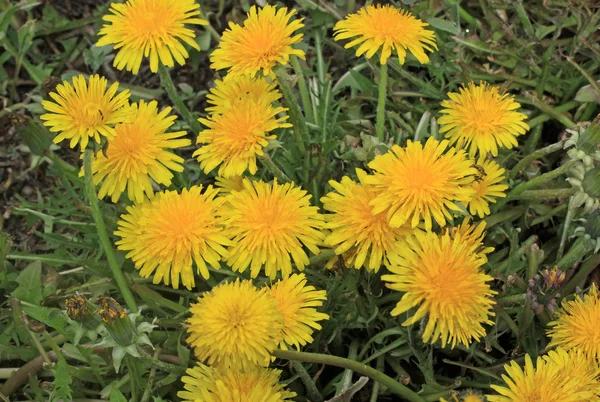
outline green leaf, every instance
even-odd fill
[[[68,400],[72,400],[72,390],[70,386],[72,383],[72,379],[68,369],[68,364],[63,360],[59,360],[56,367],[54,385],[55,387],[50,396],[50,401]]]
[[[56,308],[29,306],[23,305],[22,309],[24,313],[33,318],[56,330],[63,335],[68,336],[65,328],[67,324],[67,318],[65,314],[60,310]]]
[[[42,300],[42,295],[41,274],[42,266],[41,262],[38,260],[29,264],[19,275],[16,280],[19,285],[12,293],[12,295],[21,301],[37,305],[39,305]]]
[[[113,387],[111,390],[109,400],[109,402],[127,402],[127,400],[125,397],[118,389]]]
[[[456,23],[442,19],[438,18],[430,18],[426,20],[431,26],[435,28],[443,31],[448,32],[454,35],[458,35],[460,32],[460,27]]]
[[[25,55],[27,51],[31,46],[33,39],[35,35],[35,20],[29,20],[23,25],[19,29],[17,34],[18,44],[18,49],[21,55]]]
[[[107,55],[111,53],[113,47],[109,46],[103,46],[99,47],[92,45],[89,49],[85,49],[83,53],[84,57],[85,64],[90,67],[91,71],[95,72],[101,67],[104,62]]]
[[[574,99],[579,102],[585,103],[589,102],[600,103],[600,94],[597,94],[594,88],[590,85],[587,85],[579,89]],[[600,81],[596,82],[600,85]]]

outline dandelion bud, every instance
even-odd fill
[[[100,296],[98,300],[98,313],[102,319],[106,328],[117,344],[125,347],[134,343],[137,337],[136,330],[124,309],[111,297],[104,296]]]

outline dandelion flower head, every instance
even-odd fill
[[[178,392],[178,396],[185,402],[278,402],[291,401],[296,394],[287,390],[279,381],[281,371],[267,368],[255,368],[251,370],[226,370],[210,367],[200,363],[193,368],[188,369],[182,379],[185,390]]]
[[[277,302],[268,292],[268,288],[257,289],[250,280],[238,280],[215,287],[209,292],[203,293],[196,303],[191,305],[190,310],[192,315],[188,320],[188,343],[193,346],[198,358],[210,365],[215,365],[225,368],[244,368],[269,365],[271,351],[276,349],[281,340],[284,319]]]
[[[186,135],[186,131],[167,132],[177,117],[173,115],[169,116],[172,108],[168,107],[159,112],[157,101],[146,103],[142,100],[137,107],[136,113],[131,123],[118,124],[115,128],[115,138],[109,142],[106,152],[98,152],[92,162],[92,167],[95,185],[103,182],[98,193],[99,199],[109,195],[113,203],[117,202],[121,194],[126,190],[130,200],[140,203],[144,200],[144,195],[149,197],[153,195],[152,180],[159,184],[169,186],[173,177],[172,171],[182,172],[184,159],[168,150],[191,145],[190,139],[179,138]]]
[[[459,232],[452,237],[448,232],[440,235],[430,232],[415,231],[414,235],[406,238],[404,246],[399,248],[399,252],[388,267],[391,274],[382,277],[389,288],[405,293],[391,314],[396,316],[417,307],[417,311],[402,324],[406,326],[414,324],[425,317],[426,321],[422,337],[424,342],[434,343],[439,339],[443,348],[448,344],[453,348],[457,343],[467,346],[474,340],[479,340],[486,333],[483,325],[495,323],[489,319],[494,315],[492,308],[495,302],[492,297],[496,292],[492,291],[488,283],[492,278],[481,271],[481,267],[486,261],[473,241],[463,241]]]
[[[364,266],[371,271],[378,271],[382,263],[386,261],[388,253],[394,252],[400,239],[413,232],[409,225],[404,225],[398,228],[393,228],[389,225],[386,209],[378,213],[373,213],[374,207],[370,204],[378,194],[373,185],[363,183],[368,175],[364,170],[357,169],[358,183],[346,176],[339,182],[333,181],[328,182],[335,190],[321,198],[324,209],[333,213],[325,215],[326,227],[331,230],[324,242],[326,246],[334,248],[337,255],[344,254],[348,257],[345,263],[357,269]]]
[[[517,111],[521,106],[512,95],[500,93],[498,88],[485,83],[476,84],[470,83],[465,87],[461,88],[458,93],[448,93],[449,100],[443,101],[441,113],[445,116],[439,117],[440,130],[452,144],[456,144],[459,148],[468,148],[471,158],[478,152],[484,157],[489,151],[493,156],[497,156],[499,147],[512,148],[518,145],[517,137],[526,133],[529,127],[525,122],[527,116]]]
[[[262,156],[269,140],[276,138],[271,132],[279,128],[288,128],[292,125],[285,122],[289,116],[276,116],[288,109],[280,107],[275,107],[272,103],[278,96],[275,91],[269,91],[253,96],[240,96],[239,91],[235,89],[231,91],[219,93],[219,96],[214,98],[214,108],[223,114],[214,114],[205,119],[199,119],[208,128],[200,132],[196,142],[203,145],[194,154],[205,173],[209,173],[219,165],[218,174],[226,179],[235,176],[241,176],[246,170],[255,175],[257,169],[256,156]],[[236,107],[228,107],[223,95],[233,96],[226,102],[230,104],[234,103]]]
[[[209,93],[206,97],[207,101],[210,106],[206,108],[207,112],[220,115],[225,113],[243,99],[250,98],[256,101],[263,101],[266,103],[271,104],[281,98],[281,93],[277,90],[275,82],[268,82],[264,77],[251,77],[247,75],[234,76],[228,75],[222,80],[217,80],[214,87],[210,89]]]
[[[504,198],[508,185],[503,182],[504,180],[505,169],[493,160],[485,160],[482,156],[474,167],[478,170],[478,174],[472,184],[472,186],[476,193],[468,202],[469,212],[473,215],[477,215],[482,218],[490,214],[490,203],[495,203],[497,198]]]
[[[563,302],[562,307],[558,312],[556,320],[549,323],[550,329],[547,334],[551,337],[551,346],[559,346],[568,350],[575,348],[581,349],[587,356],[600,359],[600,299],[596,285],[592,285],[591,289],[583,298],[577,295],[574,300]]]
[[[218,47],[211,53],[211,68],[217,70],[228,69],[228,75],[248,75],[255,77],[260,71],[264,76],[275,77],[273,69],[277,64],[286,65],[292,55],[305,59],[305,51],[292,47],[302,41],[303,35],[294,32],[303,27],[302,19],[297,19],[290,21],[296,12],[295,10],[288,12],[286,7],[277,8],[268,4],[264,8],[257,9],[255,5],[251,7],[243,26],[230,22],[229,27],[223,34]]]
[[[554,351],[550,351],[546,356],[538,357],[535,367],[530,356],[526,354],[524,370],[515,360],[505,366],[506,374],[501,376],[507,385],[490,385],[499,395],[487,395],[488,402],[511,402],[515,401],[526,402],[590,402],[600,400],[600,367],[597,361],[586,356],[580,350],[567,351],[560,348]]]
[[[167,285],[171,284],[178,289],[180,280],[185,288],[192,289],[195,285],[194,266],[205,280],[210,277],[208,267],[219,270],[221,258],[229,256],[225,248],[233,243],[224,234],[224,230],[219,220],[219,211],[224,202],[224,198],[216,197],[218,190],[210,186],[203,191],[202,186],[194,186],[189,189],[183,189],[180,193],[173,191],[157,193],[150,201],[127,207],[127,213],[122,215],[118,223],[118,230],[114,233],[121,238],[116,244],[120,250],[128,251],[126,257],[133,260],[142,277],[147,277],[154,273],[153,283],[163,282]]]
[[[194,49],[201,50],[195,39],[195,32],[185,25],[208,25],[207,21],[200,18],[200,6],[193,0],[128,0],[124,3],[112,3],[110,7],[111,14],[102,17],[106,22],[99,33],[100,38],[96,46],[114,45],[114,49],[119,49],[113,64],[117,69],[130,71],[134,74],[138,74],[143,58],[149,58],[151,72],[157,72],[159,63],[167,67],[173,67],[175,61],[182,66],[190,55],[183,44],[187,44]]]
[[[227,202],[221,212],[224,225],[235,244],[228,249],[230,253],[227,263],[235,271],[244,272],[249,266],[252,279],[256,277],[264,266],[266,276],[274,279],[279,271],[286,279],[292,272],[292,261],[301,271],[310,261],[302,245],[315,254],[319,253],[318,245],[324,240],[323,225],[323,216],[318,212],[318,208],[310,205],[310,194],[291,183],[280,184],[276,181],[272,184],[260,181],[254,182],[244,179],[244,190],[233,192],[227,196]]]
[[[321,307],[326,297],[326,292],[323,290],[316,290],[314,286],[307,285],[307,281],[304,274],[294,274],[288,278],[277,282],[271,287],[270,294],[277,300],[279,309],[283,314],[284,320],[283,335],[283,339],[280,345],[281,349],[287,349],[288,345],[292,345],[299,349],[300,347],[313,342],[312,334],[314,330],[321,330],[321,325],[317,322],[329,319],[328,315],[317,311],[317,307]]]
[[[448,141],[438,141],[430,137],[424,146],[419,142],[408,141],[405,148],[394,145],[391,151],[376,157],[368,166],[375,171],[374,175],[365,177],[365,183],[373,185],[378,194],[370,203],[375,214],[386,211],[391,227],[401,227],[406,221],[415,229],[423,219],[425,230],[431,230],[433,219],[442,227],[452,218],[451,211],[461,211],[457,203],[466,204],[473,196],[475,192],[470,186],[477,172],[463,152],[448,147]]]
[[[86,148],[91,138],[97,143],[101,143],[101,137],[105,137],[110,140],[115,136],[115,125],[129,120],[134,113],[134,109],[129,106],[128,100],[131,94],[127,89],[117,94],[118,83],[114,83],[107,89],[107,79],[98,75],[92,75],[87,83],[83,74],[73,77],[72,84],[66,81],[56,86],[56,92],[51,92],[50,96],[53,101],[46,100],[42,101],[42,105],[47,112],[40,117],[51,132],[59,133],[54,139],[55,144],[67,139],[72,149],[79,143],[82,150]]]
[[[424,29],[429,25],[416,18],[409,12],[401,10],[391,5],[370,5],[360,9],[357,13],[348,15],[344,20],[338,22],[334,28],[334,37],[336,41],[353,38],[354,39],[346,44],[345,48],[357,47],[356,56],[364,55],[370,59],[381,49],[380,64],[386,64],[394,49],[398,55],[400,64],[404,64],[407,52],[411,52],[422,65],[430,61],[425,51],[430,52],[437,48],[434,31]]]

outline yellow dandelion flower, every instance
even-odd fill
[[[171,171],[182,172],[184,159],[167,150],[191,145],[191,140],[180,138],[186,135],[186,131],[167,132],[168,128],[172,126],[177,116],[168,116],[172,109],[168,107],[159,112],[156,100],[146,103],[142,100],[137,108],[135,115],[131,124],[120,124],[115,127],[115,138],[109,142],[106,152],[98,152],[92,162],[95,184],[102,183],[97,197],[102,198],[107,195],[111,196],[112,202],[117,202],[121,194],[126,190],[130,200],[140,203],[144,200],[144,194],[150,197],[153,193],[152,180],[159,184],[169,186],[173,177]]]
[[[465,392],[460,394],[454,393],[449,401],[443,398],[440,398],[440,402],[486,402],[486,398],[482,395],[478,394],[476,391],[468,390]]]
[[[233,176],[229,178],[225,178],[218,176],[215,179],[215,185],[220,189],[220,195],[224,196],[229,194],[233,191],[240,191],[244,189],[243,182],[245,177],[241,176]]]
[[[224,109],[222,114],[209,116],[209,118],[200,120],[208,129],[201,131],[197,139],[197,144],[203,144],[194,154],[206,174],[220,165],[217,173],[225,178],[242,175],[247,169],[253,175],[257,170],[256,157],[264,155],[263,149],[268,145],[268,140],[275,139],[275,135],[268,134],[275,129],[291,127],[291,124],[285,122],[289,116],[276,117],[278,113],[286,112],[286,108],[272,106],[273,97],[272,92],[265,92],[262,96],[256,97],[252,96],[237,98],[235,102],[236,107]]]
[[[226,113],[226,111],[237,104],[241,100],[248,97],[256,101],[262,100],[266,103],[271,104],[282,97],[281,93],[277,90],[274,82],[269,83],[264,77],[251,77],[247,75],[234,76],[228,75],[222,80],[217,80],[214,87],[210,89],[209,94],[206,96],[207,102],[210,106],[206,108],[207,112],[220,115]]]
[[[138,74],[143,58],[149,57],[151,72],[157,72],[160,63],[168,67],[174,67],[174,61],[183,66],[189,54],[182,42],[197,50],[201,49],[196,42],[194,31],[184,25],[208,25],[207,21],[199,18],[200,12],[199,5],[193,0],[128,0],[124,4],[112,3],[109,10],[113,13],[102,18],[109,23],[103,26],[99,33],[100,38],[96,46],[114,45],[114,49],[119,49],[113,63],[116,68],[120,70],[126,69],[134,74]]]
[[[346,264],[358,269],[363,266],[372,271],[378,271],[383,261],[387,263],[387,254],[396,251],[398,241],[403,237],[412,233],[412,229],[407,225],[397,228],[392,228],[389,224],[386,210],[373,214],[373,206],[369,204],[375,199],[378,194],[373,185],[363,184],[368,173],[357,168],[358,184],[345,175],[340,182],[332,181],[328,182],[335,190],[321,198],[325,210],[333,212],[333,214],[325,215],[326,227],[332,231],[325,239],[324,244],[335,249],[337,255],[343,254],[346,258]]]
[[[370,5],[362,8],[356,13],[348,15],[345,20],[339,21],[334,28],[334,39],[338,41],[343,39],[356,38],[345,45],[345,49],[360,45],[356,52],[356,56],[364,55],[370,59],[381,49],[380,64],[385,64],[395,49],[401,65],[405,62],[407,51],[411,52],[420,63],[424,64],[430,61],[425,51],[430,52],[437,48],[434,31],[424,29],[429,25],[414,17],[410,12],[398,9],[390,5]]]
[[[130,93],[127,89],[117,94],[118,83],[114,83],[107,89],[107,79],[96,75],[90,76],[88,83],[82,74],[73,78],[73,84],[66,81],[56,86],[56,91],[49,94],[54,101],[42,101],[42,106],[50,113],[43,114],[40,118],[50,131],[59,133],[54,139],[54,143],[58,143],[66,139],[70,140],[70,147],[74,148],[78,142],[82,150],[86,148],[91,137],[97,143],[101,143],[101,136],[111,139],[115,136],[114,126],[119,123],[128,122],[135,110],[129,106],[128,101]]]
[[[323,216],[318,212],[318,208],[310,205],[310,194],[291,183],[279,184],[275,181],[272,185],[261,181],[255,182],[245,179],[243,191],[233,192],[227,196],[227,202],[221,211],[223,222],[235,244],[228,249],[230,253],[227,263],[235,271],[244,272],[249,266],[252,278],[256,277],[264,266],[266,276],[274,279],[280,270],[285,279],[292,273],[292,261],[301,272],[310,262],[303,245],[315,254],[319,253],[318,245],[324,240],[323,225]]]
[[[271,287],[270,294],[277,300],[279,309],[283,314],[284,320],[283,335],[283,339],[280,344],[280,348],[287,349],[287,345],[293,345],[298,349],[302,346],[313,342],[312,334],[314,330],[320,330],[321,326],[318,321],[330,319],[328,315],[317,311],[316,307],[321,307],[326,297],[325,290],[317,291],[314,286],[307,286],[307,281],[304,274],[294,274],[288,278],[277,282]]]
[[[469,217],[466,217],[460,225],[449,228],[449,233],[452,238],[459,236],[462,242],[470,247],[474,247],[475,251],[484,259],[484,262],[487,262],[487,256],[485,255],[494,251],[494,247],[486,247],[483,242],[486,225],[485,220],[472,225]]]
[[[463,241],[459,233],[452,237],[447,233],[440,235],[429,232],[416,231],[414,235],[406,238],[404,246],[399,248],[399,252],[387,267],[392,274],[382,276],[383,280],[389,282],[388,287],[405,293],[391,314],[396,316],[418,306],[417,311],[402,324],[405,326],[414,324],[423,318],[427,318],[423,335],[423,342],[435,343],[440,338],[443,347],[450,343],[452,349],[458,343],[468,346],[473,340],[479,340],[485,333],[484,324],[494,324],[489,318],[494,315],[492,308],[495,302],[492,297],[496,292],[492,291],[488,283],[492,278],[481,271],[481,267],[485,262],[485,258],[477,250],[476,245]]]
[[[283,385],[279,383],[280,370],[260,368],[244,371],[238,369],[226,370],[210,367],[199,363],[193,368],[188,369],[182,379],[185,391],[178,392],[178,396],[185,402],[279,402],[290,401],[297,395],[293,392],[287,391]]]
[[[387,210],[390,227],[400,227],[407,221],[414,229],[423,219],[425,230],[432,230],[432,218],[441,226],[445,226],[447,219],[451,219],[451,211],[461,211],[457,203],[465,203],[473,197],[474,191],[470,186],[477,172],[463,152],[448,147],[448,141],[438,141],[430,137],[424,146],[419,142],[409,141],[405,148],[393,145],[391,152],[377,156],[368,166],[376,172],[373,176],[367,176],[364,182],[374,186],[378,194],[370,203],[374,207],[372,212],[376,214]]]
[[[499,89],[483,82],[478,85],[471,83],[466,87],[461,88],[459,93],[448,93],[450,100],[443,101],[441,113],[445,115],[438,119],[440,126],[440,131],[454,144],[461,148],[469,148],[469,156],[474,156],[478,151],[482,156],[490,152],[494,156],[498,156],[498,146],[510,149],[518,145],[517,136],[525,134],[530,128],[525,122],[526,116],[516,110],[521,106],[512,95],[499,93]]]
[[[550,346],[559,346],[569,350],[575,348],[581,349],[586,355],[600,359],[600,300],[596,286],[592,285],[589,293],[582,298],[578,294],[575,298],[575,300],[563,302],[562,307],[558,312],[556,320],[548,324],[552,328],[547,332],[551,339]]]
[[[481,157],[475,166],[478,171],[478,175],[472,184],[472,186],[476,193],[468,202],[468,206],[469,210],[472,215],[477,215],[482,218],[490,214],[490,210],[489,203],[496,203],[496,198],[502,198],[506,197],[505,192],[509,187],[504,182],[504,177],[505,169],[494,161],[490,160],[485,160]]]
[[[515,361],[505,365],[506,375],[501,375],[506,384],[501,386],[495,385],[490,385],[499,395],[487,395],[488,402],[541,402],[590,402],[600,400],[600,367],[597,361],[590,358],[580,351],[575,350],[568,352],[560,348],[555,351],[550,351],[547,356],[538,357],[535,369],[530,355],[525,355],[525,369],[521,368]]]
[[[292,55],[305,59],[305,52],[292,46],[302,41],[303,35],[294,32],[303,27],[302,19],[290,20],[297,10],[288,11],[284,6],[278,10],[274,6],[266,5],[263,9],[257,9],[255,5],[251,7],[243,26],[230,22],[228,29],[224,31],[217,49],[213,51],[210,57],[211,63],[210,67],[215,70],[228,69],[228,75],[247,75],[254,76],[261,71],[264,76],[276,77],[272,69],[278,64],[286,65]]]
[[[151,200],[141,204],[127,207],[127,214],[122,214],[115,235],[122,237],[116,244],[120,250],[129,251],[126,257],[133,260],[142,277],[147,277],[154,273],[153,283],[164,282],[167,286],[171,283],[174,288],[178,288],[180,279],[185,288],[192,289],[195,284],[193,265],[205,280],[210,276],[208,266],[219,270],[221,258],[228,256],[226,248],[233,243],[223,234],[224,230],[219,221],[219,212],[225,200],[221,197],[216,197],[218,190],[209,186],[202,194],[202,186],[194,186],[179,193],[175,190],[156,194]]]
[[[189,336],[187,340],[193,347],[198,358],[202,361],[225,368],[242,368],[257,365],[265,366],[269,364],[271,352],[275,350],[281,341],[284,318],[278,307],[277,301],[268,293],[268,289],[256,289],[250,280],[237,281],[220,285],[205,293],[190,307],[191,317],[187,320]]]

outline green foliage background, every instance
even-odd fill
[[[378,64],[357,57],[330,38],[333,23],[364,3],[350,0],[323,1],[302,0],[280,2],[304,15],[306,63],[292,65],[290,79],[296,87],[309,86],[309,97],[301,100],[309,132],[308,157],[298,153],[291,130],[281,131],[269,154],[289,178],[310,192],[315,203],[330,189],[326,181],[351,174],[394,143],[439,136],[436,117],[446,93],[470,81],[486,80],[516,95],[531,128],[517,150],[503,151],[498,159],[509,171],[509,198],[495,205],[487,221],[486,243],[496,248],[485,268],[495,279],[497,295],[496,324],[480,344],[452,350],[422,344],[418,327],[400,327],[402,317],[392,318],[389,312],[401,295],[387,291],[378,276],[351,269],[328,271],[323,268],[328,253],[313,258],[306,275],[315,287],[327,290],[328,300],[323,310],[331,316],[306,351],[328,353],[367,363],[402,381],[428,401],[436,401],[453,391],[473,388],[487,394],[491,383],[499,383],[504,364],[514,358],[521,362],[525,352],[537,357],[547,347],[546,326],[552,316],[551,295],[544,294],[536,274],[544,268],[557,266],[569,275],[558,297],[565,298],[598,279],[597,214],[590,215],[582,208],[569,208],[569,199],[579,191],[566,180],[573,172],[561,167],[575,160],[564,148],[564,141],[573,135],[588,136],[596,126],[589,123],[597,115],[600,90],[595,80],[600,68],[599,7],[596,1],[410,0],[392,2],[428,22],[436,32],[439,49],[424,67],[411,57],[403,67],[391,59],[386,117],[389,142],[381,143],[373,136],[378,77]],[[184,321],[189,303],[218,283],[239,275],[224,269],[214,272],[210,281],[199,281],[193,292],[156,285],[140,277],[122,253],[116,253],[139,305],[146,306],[136,322],[156,325],[147,336],[156,350],[141,346],[141,358],[124,360],[124,367],[116,374],[109,348],[91,348],[105,336],[67,318],[64,300],[79,293],[91,299],[108,294],[124,305],[107,265],[78,172],[79,154],[62,145],[51,145],[51,135],[39,124],[40,105],[52,77],[67,79],[78,73],[99,73],[131,90],[133,99],[156,99],[163,107],[171,104],[158,79],[146,69],[136,76],[111,68],[112,50],[93,46],[108,3],[92,1],[73,2],[0,0],[0,191],[3,218],[0,237],[0,323],[0,390],[15,400],[133,400],[176,401],[182,374],[193,362],[185,345]],[[215,78],[208,68],[208,56],[228,20],[243,21],[249,0],[202,1],[202,7],[212,26],[197,32],[202,52],[193,52],[186,66],[172,70],[173,78],[189,109],[203,117],[206,93]],[[305,365],[326,400],[358,380],[350,371],[328,366]],[[184,150],[186,172],[177,176],[173,188],[215,181],[200,171],[191,146]],[[371,382],[354,396],[355,401],[399,400]],[[306,401],[305,387],[294,368],[278,360],[285,382]],[[101,203],[102,213],[111,234],[124,204]],[[176,126],[196,136],[180,118]],[[257,176],[270,181],[270,173],[261,170]],[[21,368],[35,368],[28,377]]]

